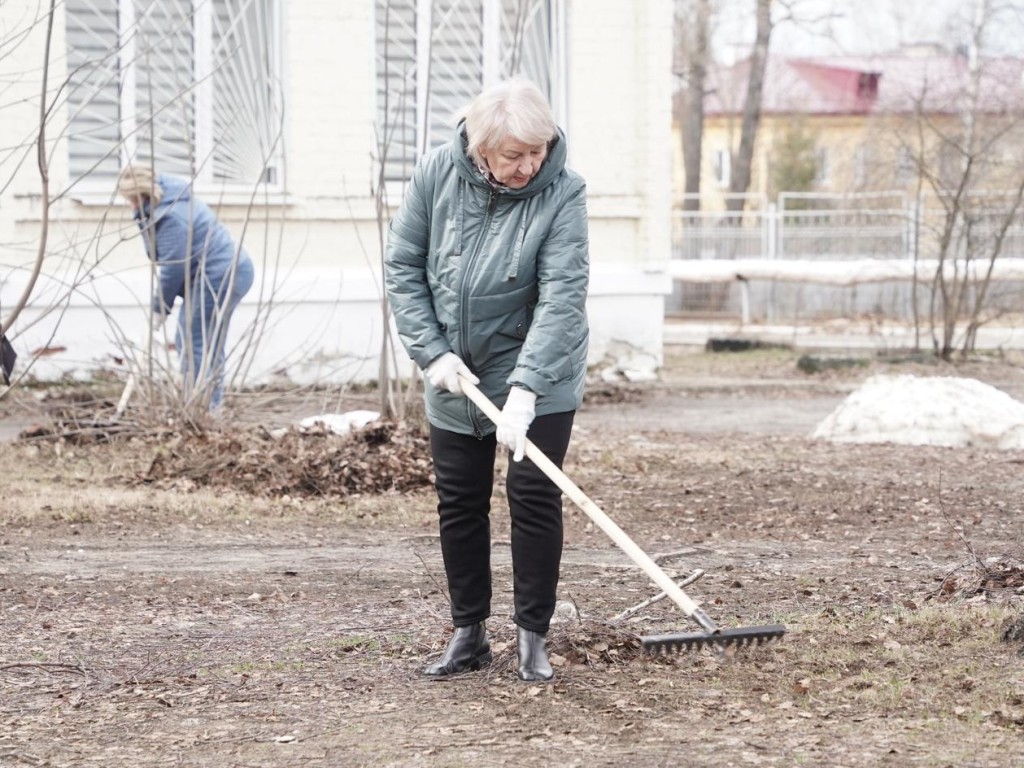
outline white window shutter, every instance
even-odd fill
[[[555,16],[561,0],[376,0],[378,157],[383,159],[385,181],[401,183],[408,179],[419,155],[451,140],[456,115],[487,85],[519,73],[530,78],[546,93],[556,110],[565,84],[557,82],[556,73],[565,71],[556,59],[564,48],[556,40]]]
[[[430,149],[450,141],[453,135],[456,114],[482,89],[484,74],[484,45],[483,0],[435,0],[433,16],[433,42],[430,59],[428,132],[424,146]]]
[[[386,179],[406,179],[411,175],[417,156],[417,23],[418,17],[417,0],[377,0],[376,11],[377,103],[376,148],[378,157],[385,159],[384,175]]]
[[[119,59],[118,14],[116,2],[97,3],[92,0],[67,0],[67,23],[66,30],[68,53],[69,87],[67,108],[70,125],[68,142],[70,155],[69,171],[73,179],[93,174],[110,178],[115,177],[119,169]]]
[[[65,4],[69,65],[69,164],[72,186],[110,188],[123,162],[153,163],[157,170],[193,178],[198,184],[249,190],[256,183],[281,183],[282,150],[278,0],[70,0]]]
[[[188,177],[192,175],[196,148],[193,126],[195,120],[194,101],[194,68],[191,0],[134,0],[135,26],[128,34],[135,34],[134,60],[122,62],[122,68],[135,67],[135,86],[134,103],[136,151],[130,161],[153,165],[159,171]]]
[[[552,37],[552,3],[547,0],[502,0],[501,33],[502,77],[522,75],[534,81],[553,103],[553,69],[552,62],[555,46]]]
[[[272,3],[249,0],[217,0],[214,4],[211,62],[211,75],[214,96],[211,110],[213,153],[213,175],[216,182],[261,181],[272,184],[281,184],[280,170],[283,147],[283,112],[279,82],[276,75],[280,68],[277,39],[278,29]]]

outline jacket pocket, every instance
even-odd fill
[[[515,315],[528,309],[532,316],[532,305],[536,304],[537,288],[535,282],[485,295],[475,296],[470,299],[470,320],[475,321],[492,321],[492,326],[496,329],[503,329],[507,327],[507,321]]]
[[[473,357],[474,363],[487,366],[497,358],[506,356],[517,357],[532,323],[533,304],[521,307],[508,316],[475,323]]]

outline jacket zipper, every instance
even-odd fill
[[[488,199],[485,217],[479,238],[473,251],[465,266],[460,294],[461,320],[461,328],[460,332],[462,347],[467,353],[470,349],[469,316],[468,311],[468,290],[469,278],[485,242],[488,234],[490,222],[496,209],[497,201],[497,193],[493,189],[488,192]],[[466,404],[468,417],[474,428],[474,435],[478,438],[483,438],[483,429],[476,416],[476,411],[472,403],[466,397]]]

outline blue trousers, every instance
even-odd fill
[[[196,397],[209,397],[209,408],[214,411],[222,405],[225,372],[227,337],[231,318],[240,301],[250,289],[254,281],[254,268],[250,258],[243,252],[237,261],[233,277],[230,271],[222,275],[199,274],[193,282],[191,293],[179,311],[175,341],[184,381],[185,401],[189,402]]]

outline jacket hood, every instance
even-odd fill
[[[192,195],[190,182],[183,178],[167,174],[159,174],[157,178],[157,182],[163,190],[163,196],[159,207],[165,206],[182,201],[186,201],[190,199]]]
[[[133,212],[133,218],[142,226],[147,225],[157,213],[163,214],[173,205],[182,201],[187,202],[191,197],[191,188],[189,182],[182,178],[165,174],[157,174],[156,182],[162,190],[161,201],[154,207],[149,199],[145,198],[142,206]]]
[[[511,198],[523,199],[532,197],[551,184],[565,169],[567,154],[565,135],[561,129],[556,127],[556,136],[552,139],[547,156],[537,174],[522,189],[514,189],[503,186],[499,188],[503,194]],[[489,188],[489,183],[481,174],[474,161],[467,152],[468,140],[465,128],[465,121],[461,120],[456,128],[453,146],[462,149],[452,153],[456,156],[454,159],[459,175],[468,182],[478,187]]]

